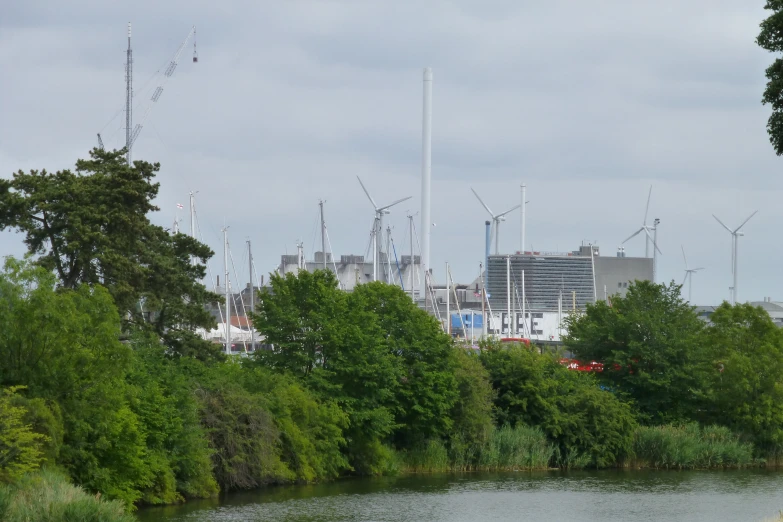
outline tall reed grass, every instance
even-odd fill
[[[654,427],[638,427],[634,435],[632,456],[624,465],[632,467],[646,467],[664,469],[689,469],[734,468],[746,467],[754,464],[753,445],[743,442],[726,427],[716,426],[699,427],[695,422],[681,426],[669,425]]]
[[[104,501],[71,484],[65,476],[59,473],[47,470],[42,470],[33,474],[28,474],[12,485],[0,485],[0,520],[4,522],[27,522],[36,521],[59,522],[135,522],[135,517],[125,511],[125,505],[117,501]]]
[[[493,428],[482,443],[464,443],[458,438],[451,439],[448,449],[440,440],[431,440],[417,448],[401,453],[401,470],[408,472],[477,471],[502,471],[547,469],[554,453],[554,448],[540,429],[523,426],[504,426],[500,428]]]

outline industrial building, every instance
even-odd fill
[[[277,269],[279,274],[296,273],[300,270],[312,272],[318,269],[326,269],[335,273],[342,290],[351,291],[358,285],[372,282],[374,268],[372,260],[365,260],[365,256],[357,255],[342,255],[339,259],[333,259],[332,254],[327,252],[324,264],[324,253],[318,251],[314,253],[314,259],[310,261],[304,259],[304,255],[301,251],[297,254],[281,256],[281,262]],[[377,280],[400,286],[409,294],[413,291],[415,300],[419,299],[421,283],[421,258],[417,255],[387,256],[386,252],[379,252],[380,264],[375,268]]]
[[[754,301],[748,302],[751,306],[760,307],[768,313],[773,323],[777,326],[783,328],[783,302],[779,301],[773,301],[771,297],[764,297],[763,301]],[[710,318],[718,306],[712,305],[704,305],[700,306],[695,306],[695,311],[699,317],[701,319],[707,323],[710,323]]]
[[[488,335],[525,337],[542,342],[560,342],[564,319],[571,313],[583,311],[586,305],[601,300],[610,300],[613,295],[625,295],[633,280],[653,280],[653,258],[626,257],[622,248],[613,256],[601,256],[598,245],[586,244],[571,252],[543,252],[535,251],[519,252],[509,255],[490,255],[487,259],[488,268],[483,275],[488,298],[483,307],[481,295],[482,281],[479,279],[467,285],[455,285],[448,293],[445,284],[432,288],[436,307],[427,307],[444,322],[450,315],[452,334],[471,340],[480,337],[485,331]],[[509,326],[509,316],[514,318]]]

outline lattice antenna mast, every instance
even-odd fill
[[[131,163],[132,129],[132,58],[131,35],[131,24],[129,21],[128,26],[128,43],[126,63],[126,136],[127,162],[129,166]]]

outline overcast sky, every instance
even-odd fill
[[[659,280],[683,280],[682,244],[692,267],[706,267],[693,278],[695,304],[716,304],[729,296],[731,236],[710,215],[714,213],[733,229],[755,210],[760,211],[745,227],[739,250],[740,300],[783,299],[781,224],[781,159],[774,155],[764,128],[770,110],[759,102],[765,85],[764,70],[774,58],[753,43],[765,13],[762,0],[663,0],[637,3],[622,0],[450,1],[137,1],[130,3],[74,0],[64,2],[2,2],[0,9],[0,176],[31,168],[68,169],[94,145],[99,131],[109,147],[123,146],[123,114],[111,120],[123,106],[126,23],[133,23],[134,73],[140,106],[157,83],[144,84],[173,54],[193,24],[197,26],[198,63],[192,63],[192,40],[145,124],[134,150],[134,157],[162,163],[156,223],[171,227],[180,202],[187,208],[188,192],[194,190],[203,239],[216,251],[210,274],[222,272],[222,226],[227,223],[240,279],[247,279],[244,241],[251,239],[258,271],[268,272],[302,240],[308,259],[320,246],[316,225],[319,199],[324,199],[330,241],[335,254],[367,254],[373,211],[355,177],[360,175],[379,205],[412,194],[389,217],[398,250],[409,251],[406,213],[420,210],[422,69],[433,67],[433,216],[432,255],[436,281],[442,281],[446,260],[459,281],[471,282],[483,257],[485,212],[469,190],[475,188],[495,213],[518,204],[520,182],[528,185],[527,249],[569,252],[585,241],[598,242],[604,255],[615,255],[619,243],[641,226],[648,189],[653,186],[649,220],[659,217]],[[515,211],[501,227],[501,251],[520,249],[520,215]],[[0,234],[0,256],[24,251],[19,234]],[[644,255],[644,242],[640,235],[627,243],[627,256]]]

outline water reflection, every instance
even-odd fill
[[[594,472],[548,472],[489,474],[423,475],[370,479],[346,479],[327,484],[270,488],[264,490],[231,494],[219,499],[196,501],[180,506],[146,509],[138,513],[141,522],[196,522],[281,520],[300,521],[406,521],[410,520],[481,521],[487,520],[650,521],[670,520],[707,521],[761,520],[783,509],[783,473],[760,470],[692,472],[622,470]]]

